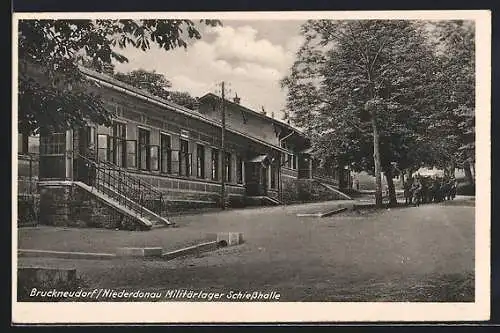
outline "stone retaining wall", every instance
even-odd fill
[[[332,191],[324,186],[318,181],[314,179],[296,179],[292,177],[284,176],[282,178],[282,188],[283,192],[282,199],[285,204],[304,202],[324,201],[331,200],[344,200],[344,198],[336,192]]]
[[[298,200],[302,202],[326,201],[329,200],[345,200],[342,196],[335,192],[329,189],[324,186],[318,181],[314,179],[297,179]]]
[[[56,226],[87,227],[113,229],[117,228],[124,229],[136,229],[138,224],[134,219],[126,216],[103,202],[92,194],[77,186],[70,183],[62,185],[40,185],[41,204],[40,209],[40,224]]]
[[[298,194],[297,179],[293,177],[284,175],[282,175],[281,185],[282,187],[282,200],[286,205],[286,203],[290,203],[297,202],[298,200]]]

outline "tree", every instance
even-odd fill
[[[134,70],[128,73],[120,73],[120,72],[113,74],[113,77],[121,81],[137,88],[145,90],[154,95],[173,102],[177,104],[193,110],[198,107],[198,100],[190,95],[188,92],[170,91],[171,83],[163,74],[157,73],[154,71],[149,71],[142,69]]]
[[[85,81],[78,69],[77,61],[84,63],[99,71],[110,73],[113,61],[122,62],[129,60],[118,51],[126,47],[134,47],[146,51],[154,44],[167,51],[179,47],[187,48],[189,40],[202,38],[197,25],[189,20],[116,20],[106,19],[102,20],[19,20],[18,33],[19,80],[18,85],[18,128],[23,133],[31,133],[39,131],[59,131],[90,122],[108,125],[114,115],[104,108],[99,96],[88,92],[86,86],[91,83]],[[218,20],[201,20],[200,22],[209,26],[221,25]]]
[[[124,73],[118,72],[113,75],[116,79],[140,89],[143,89],[156,96],[167,99],[169,95],[167,89],[171,88],[171,82],[167,80],[165,76],[155,71],[147,71],[143,69],[138,69],[132,71],[128,73]]]
[[[429,146],[422,144],[425,132],[421,119],[427,118],[436,95],[434,91],[436,64],[433,51],[414,22],[393,20],[343,21],[320,20],[308,22],[301,27],[306,41],[299,50],[289,76],[282,81],[282,85],[288,89],[287,106],[293,121],[311,135],[317,157],[329,156],[351,165],[354,169],[370,171],[376,175],[376,206],[382,206],[381,171],[385,173],[391,194],[391,203],[395,203],[395,192],[392,177],[394,163],[413,168],[422,158],[431,159],[433,155]]]
[[[196,110],[198,108],[199,104],[198,99],[192,96],[187,92],[177,91],[170,91],[169,94],[169,100],[177,104],[185,107],[192,110]]]
[[[436,23],[430,35],[434,38],[442,70],[441,73],[442,77],[437,88],[440,92],[439,109],[433,116],[430,124],[433,135],[432,140],[443,157],[441,164],[448,172],[453,172],[456,167],[463,167],[470,183],[475,184],[470,169],[474,164],[475,159],[475,57],[474,38],[475,34],[473,22],[465,21],[444,21]]]

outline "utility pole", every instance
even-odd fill
[[[225,85],[224,80],[221,85],[221,95],[222,99],[221,112],[222,112],[221,117],[221,124],[222,122],[221,131],[221,154],[222,154],[221,158],[222,162],[221,183],[221,207],[224,211],[226,207],[225,196],[225,183],[226,173],[225,175],[226,167],[225,141]]]

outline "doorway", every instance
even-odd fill
[[[267,167],[263,166],[261,162],[247,162],[245,165],[245,176],[246,194],[249,196],[266,196],[267,194],[268,172]]]

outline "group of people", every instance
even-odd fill
[[[440,202],[447,200],[452,200],[456,197],[457,183],[455,177],[439,177],[435,176],[431,177],[416,175],[406,181],[404,188],[405,203],[408,205],[413,205],[417,206],[423,203]]]

